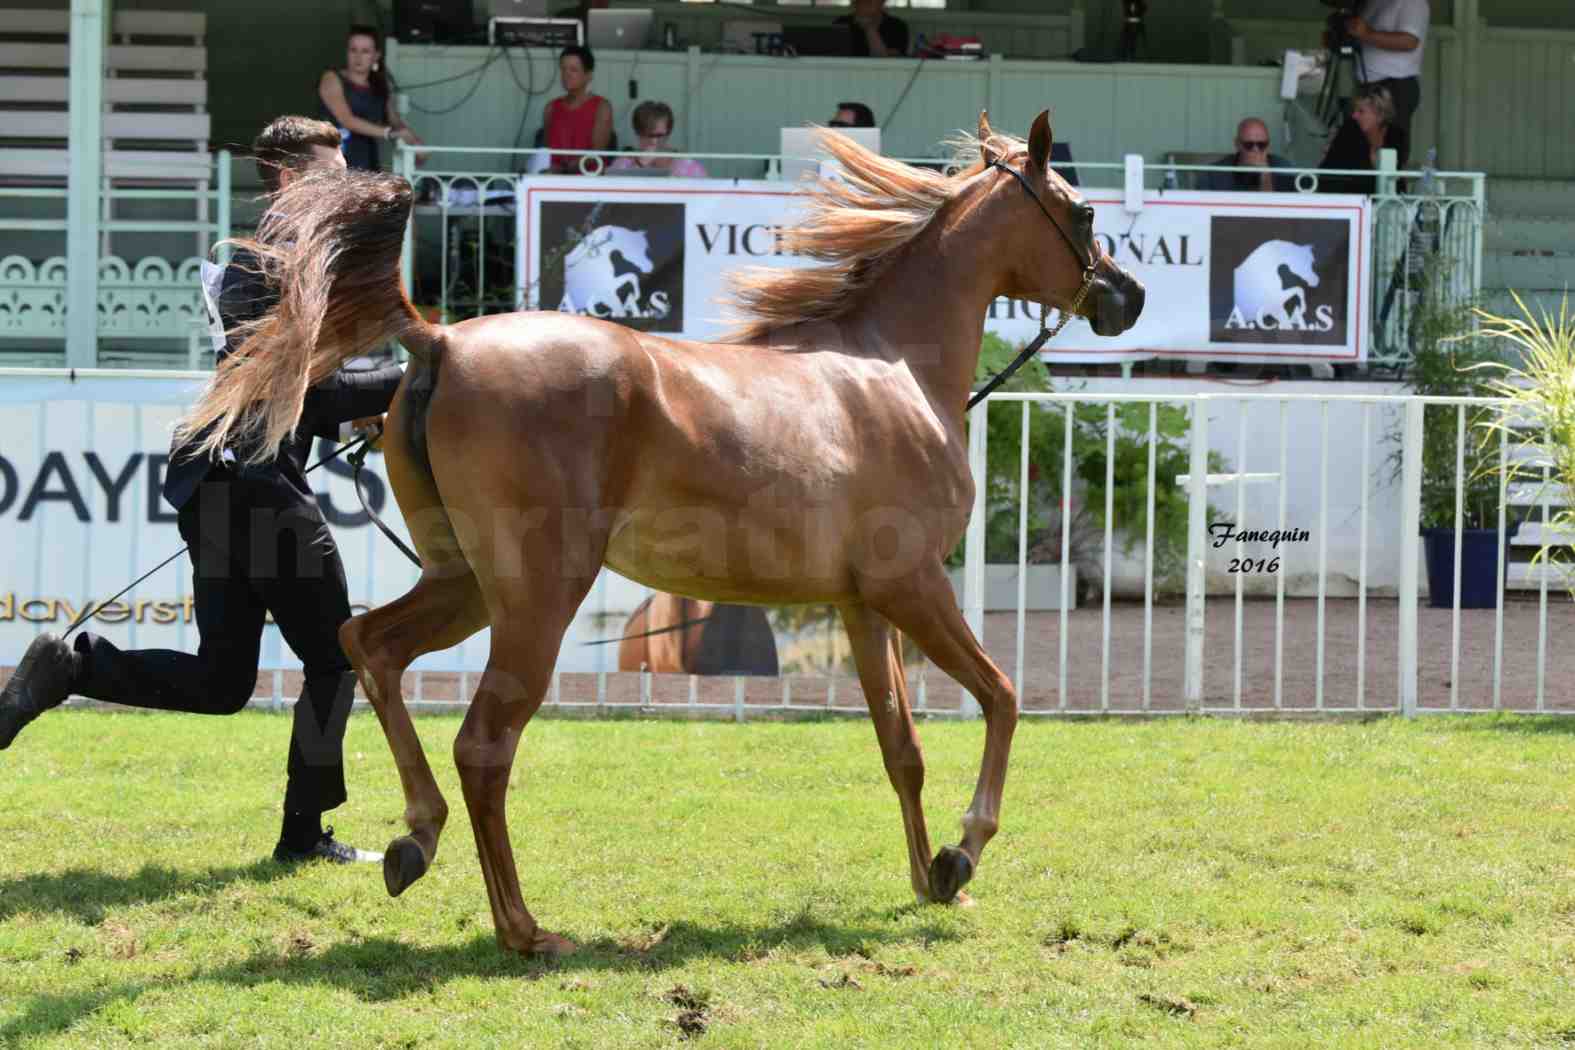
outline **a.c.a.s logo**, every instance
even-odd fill
[[[1286,219],[1275,217],[1214,216],[1211,220],[1210,307],[1210,340],[1218,342],[1344,346],[1347,342],[1351,224],[1345,219]]]
[[[544,309],[552,309],[619,322],[645,331],[678,332],[683,330],[683,294],[685,205],[681,203],[575,202],[542,202],[538,295],[528,297]]]

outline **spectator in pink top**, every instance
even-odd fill
[[[637,153],[620,155],[610,166],[610,172],[633,169],[669,168],[673,177],[705,178],[708,174],[702,164],[692,158],[642,157],[640,153],[667,152],[671,150],[670,139],[674,124],[674,117],[671,109],[665,102],[648,100],[636,107],[631,116],[637,142]]]

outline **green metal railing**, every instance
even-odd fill
[[[160,363],[170,352],[112,348],[118,343],[156,341],[170,344],[183,368],[189,364],[191,342],[205,319],[197,276],[200,263],[220,241],[230,237],[233,193],[229,151],[214,154],[212,179],[203,185],[162,188],[128,188],[110,185],[100,189],[100,206],[108,217],[120,202],[164,201],[193,207],[195,218],[103,218],[99,223],[98,296],[91,308],[97,313],[95,362],[99,364]],[[63,214],[69,197],[66,187],[0,187],[0,208],[14,213],[0,216],[0,231],[12,234],[46,234],[45,248],[0,256],[0,358],[10,364],[60,364],[65,358],[66,312],[73,307],[65,247],[69,221],[63,216],[18,215],[13,212],[39,208],[41,202],[57,202]],[[172,248],[127,259],[114,251],[114,238],[125,235],[192,235],[190,254]]]

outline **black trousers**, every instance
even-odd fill
[[[270,466],[237,470],[215,467],[178,514],[178,526],[194,565],[193,604],[200,640],[197,655],[171,650],[123,651],[102,637],[84,633],[75,642],[86,663],[75,691],[90,698],[143,708],[217,715],[234,714],[245,707],[255,688],[266,613],[271,613],[284,638],[304,664],[305,687],[301,703],[297,703],[287,765],[286,811],[325,812],[346,800],[341,743],[353,699],[354,677],[338,642],[337,629],[351,615],[343,563],[313,494]]]

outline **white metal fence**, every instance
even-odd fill
[[[1467,433],[1468,408],[1503,409],[1506,403],[1487,399],[1381,396],[1195,394],[1182,396],[1043,394],[995,394],[987,402],[1001,412],[1019,404],[1023,431],[1020,492],[1028,492],[1028,430],[1033,409],[1066,427],[1062,506],[1072,501],[1071,433],[1074,405],[1099,404],[1110,414],[1104,462],[1113,470],[1117,429],[1113,424],[1116,405],[1133,401],[1148,406],[1149,482],[1143,558],[1149,569],[1144,589],[1141,694],[1117,703],[1110,686],[1112,631],[1110,571],[1115,529],[1134,525],[1114,520],[1109,500],[1114,490],[1107,475],[1099,689],[1096,713],[1151,712],[1153,704],[1153,557],[1155,413],[1161,401],[1184,406],[1189,412],[1190,471],[1185,479],[1188,499],[1182,710],[1191,712],[1304,711],[1319,713],[1503,710],[1507,707],[1544,712],[1575,710],[1575,694],[1550,688],[1550,601],[1568,608],[1569,594],[1548,589],[1557,572],[1538,573],[1534,689],[1511,700],[1505,696],[1505,587],[1509,508],[1516,503],[1538,507],[1544,523],[1561,493],[1548,482],[1516,499],[1504,469],[1512,457],[1508,432],[1497,432],[1496,598],[1491,614],[1492,636],[1487,695],[1465,696],[1461,688],[1463,620],[1483,630],[1485,616],[1461,609],[1462,542],[1453,544],[1453,597],[1446,640],[1419,628],[1419,553],[1424,413],[1432,405],[1457,416],[1454,530],[1463,527],[1467,443],[1487,435]],[[1234,495],[1237,559],[1254,562],[1245,540],[1247,486],[1262,482],[1275,486],[1277,513],[1272,521],[1250,523],[1253,530],[1286,533],[1305,524],[1286,519],[1287,494],[1296,465],[1290,461],[1289,422],[1293,407],[1313,408],[1319,417],[1318,456],[1307,470],[1316,471],[1317,511],[1311,532],[1318,547],[1313,637],[1296,640],[1314,651],[1312,687],[1288,696],[1285,679],[1287,558],[1273,557],[1274,591],[1272,681],[1255,702],[1243,694],[1245,573],[1236,573],[1228,653],[1209,644],[1205,566],[1210,534],[1208,487],[1217,486]],[[1337,694],[1326,686],[1331,663],[1326,619],[1329,547],[1333,532],[1353,514],[1358,552],[1355,607],[1355,651],[1336,654],[1332,662],[1354,673],[1354,687]],[[1394,689],[1375,686],[1369,674],[1370,550],[1377,530],[1399,530]],[[1249,411],[1278,413],[1279,448],[1265,451],[1275,470],[1209,473],[1210,408],[1230,406],[1237,416],[1237,448],[1245,450]],[[1398,426],[1388,436],[1397,444],[1399,520],[1379,520],[1370,513],[1370,493],[1384,485],[1385,463],[1373,414],[1383,407],[1398,413]],[[985,510],[982,486],[967,540],[968,587],[964,610],[975,633],[983,633],[982,581]],[[1024,499],[1018,545],[1019,605],[1016,615],[1015,683],[1020,695],[1027,693],[1023,596],[1028,548]],[[1447,704],[1439,694],[1424,704],[1419,687],[1419,653],[1447,641]],[[1047,710],[1069,713],[1067,601],[1059,613],[1056,702]],[[1342,406],[1359,409],[1361,431],[1354,457],[1337,434],[1331,444],[1330,410]],[[1330,470],[1357,471],[1362,491],[1356,508],[1330,506]],[[977,409],[970,433],[970,461],[976,478],[984,477],[987,460],[984,413]],[[1063,600],[1067,579],[1069,529],[1062,529],[1061,557]],[[1546,552],[1561,539],[1543,530],[1539,549]],[[1208,688],[1218,675],[1230,683],[1228,691]]]
[[[1457,439],[1454,525],[1463,526],[1469,410],[1505,407],[1495,400],[1381,395],[999,393],[970,416],[970,465],[981,483],[965,543],[963,614],[997,662],[1011,674],[1025,716],[1342,715],[1484,711],[1575,713],[1575,693],[1565,687],[1575,656],[1557,643],[1575,623],[1575,607],[1552,573],[1541,573],[1533,594],[1507,601],[1505,585],[1512,508],[1529,508],[1545,522],[1561,494],[1556,485],[1533,486],[1517,495],[1501,468],[1526,454],[1501,430],[1493,440],[1497,487],[1493,609],[1462,609],[1462,544],[1454,544],[1452,605],[1434,611],[1423,606],[1419,546],[1425,411],[1453,413]],[[857,678],[784,674],[776,678],[714,678],[611,671],[555,674],[546,709],[559,715],[643,714],[736,719],[866,713]],[[1078,499],[1072,436],[1075,411],[1099,411],[1105,420],[1102,584],[1096,609],[1070,610],[1070,528],[1060,529],[1060,610],[1030,614],[1027,607],[1028,496],[1043,496],[1030,477],[1029,427],[1062,431],[1059,503],[1064,509]],[[987,473],[989,412],[1020,420],[1021,450],[1017,459],[1017,598],[1015,612],[986,616],[983,600]],[[1155,582],[1155,484],[1160,412],[1166,405],[1186,411],[1189,472],[1178,477],[1187,501],[1185,582],[1179,604]],[[1224,594],[1204,570],[1213,549],[1210,488],[1239,528],[1231,552],[1273,580],[1272,602],[1248,596],[1244,572]],[[915,711],[929,717],[976,717],[979,709],[953,682],[922,662],[907,669]],[[1117,437],[1138,439],[1147,454],[1142,522],[1113,514]],[[458,710],[468,699],[476,674],[410,673],[405,692],[417,710]],[[1239,535],[1247,528],[1289,535],[1302,529],[1315,549],[1316,579],[1293,584],[1291,560]],[[1144,569],[1142,603],[1115,600],[1111,580],[1122,531],[1130,534]],[[1331,595],[1332,552],[1356,545],[1354,598]],[[1249,459],[1210,474],[1211,451],[1220,442]],[[1355,471],[1360,495],[1335,502],[1330,480]],[[267,707],[287,704],[285,674],[275,671]],[[1135,434],[1117,425],[1118,409],[1141,407]],[[1278,443],[1249,440],[1249,417],[1255,429],[1278,433]],[[1287,517],[1287,507],[1315,507],[1305,521]],[[1382,568],[1398,586],[1372,587]],[[1542,549],[1562,539],[1544,528]],[[1257,486],[1271,495],[1249,501]]]

